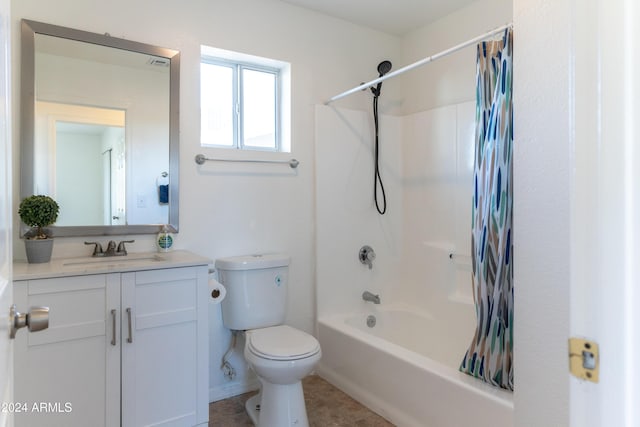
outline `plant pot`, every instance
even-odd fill
[[[49,238],[45,239],[24,239],[26,249],[27,259],[29,263],[45,263],[50,261],[52,252],[53,244],[53,239]]]

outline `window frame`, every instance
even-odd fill
[[[201,140],[201,146],[206,147],[231,149],[249,151],[282,152],[282,112],[282,76],[283,70],[280,68],[247,61],[240,61],[222,58],[210,55],[202,54],[200,60],[200,64],[207,64],[230,68],[232,69],[232,90],[233,98],[231,107],[233,119],[233,140],[231,145],[225,144],[218,144]],[[266,73],[274,76],[274,147],[262,147],[246,145],[244,135],[244,104],[243,100],[244,92],[243,70],[247,70]],[[199,96],[203,96],[202,91]]]

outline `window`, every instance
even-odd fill
[[[203,46],[201,60],[201,146],[220,147],[248,150],[279,151],[290,151],[285,124],[289,122],[287,115],[289,100],[283,96],[288,92],[288,64],[273,60],[255,57]]]

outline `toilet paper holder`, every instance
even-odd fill
[[[214,304],[218,304],[222,302],[226,296],[226,289],[219,281],[214,278],[213,274],[215,273],[215,269],[209,269],[209,277],[208,286],[211,300]]]

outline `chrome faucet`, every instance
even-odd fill
[[[85,241],[84,244],[87,245],[95,245],[94,248],[92,255],[94,257],[104,256],[104,252],[101,243],[97,242],[89,242]]]
[[[368,291],[364,291],[362,295],[362,300],[371,302],[375,304],[380,304],[381,301],[379,295],[376,295]]]
[[[116,254],[116,245],[115,241],[111,240],[110,240],[107,245],[107,248],[104,253],[104,256],[108,257],[111,256],[115,256]]]
[[[125,243],[133,243],[136,241],[134,240],[127,240],[123,241],[120,241],[118,244],[116,252],[116,255],[121,255],[125,256],[127,255],[127,251],[125,245]]]
[[[98,242],[83,242],[87,245],[94,245],[94,250],[92,254],[93,257],[102,257],[123,256],[127,256],[127,251],[124,243],[133,243],[135,240],[127,240],[119,242],[117,246],[115,241],[112,240],[108,242],[106,250],[103,251],[102,245]]]

